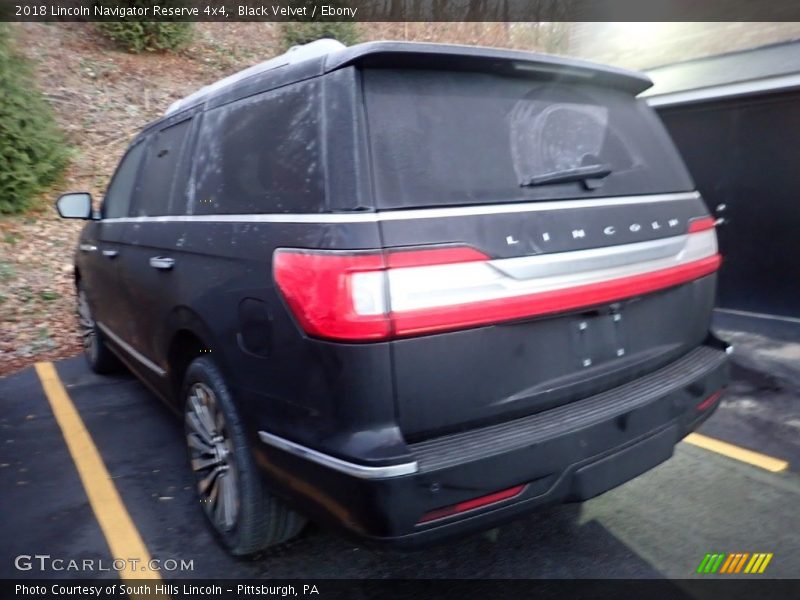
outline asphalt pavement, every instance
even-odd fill
[[[55,369],[151,557],[192,565],[162,574],[168,578],[194,577],[231,578],[697,578],[696,570],[706,553],[773,553],[770,564],[761,577],[793,578],[800,572],[800,343],[755,332],[724,330],[721,334],[737,343],[733,382],[720,408],[701,429],[700,434],[789,462],[786,469],[775,473],[687,443],[680,443],[673,458],[640,477],[582,505],[565,505],[540,512],[495,531],[410,553],[366,548],[311,523],[299,538],[278,549],[243,559],[232,558],[219,546],[206,525],[187,467],[181,422],[130,374],[103,378],[89,372],[81,356],[55,363]],[[0,578],[80,577],[117,578],[116,571],[53,570],[16,557],[46,555],[55,558],[112,562],[107,533],[99,524],[35,369],[29,368],[0,380],[0,527]]]

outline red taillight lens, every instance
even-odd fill
[[[532,294],[512,295],[470,302],[433,306],[427,308],[397,312],[393,316],[394,333],[401,336],[418,335],[437,331],[458,329],[518,319],[557,313],[594,305],[603,304],[621,299],[649,293],[699,278],[718,270],[721,260],[718,254],[691,263],[653,272],[582,285],[540,291]]]
[[[673,237],[670,253],[654,258],[638,244],[614,247],[605,265],[596,252],[610,252],[604,248],[494,260],[477,250],[467,247],[444,247],[382,252],[348,252],[278,249],[274,257],[274,277],[292,312],[305,332],[316,337],[346,341],[372,341],[449,331],[562,312],[608,303],[686,283],[714,272],[721,264],[711,218],[692,222],[689,235]]]
[[[715,219],[711,217],[704,217],[700,218],[694,219],[689,223],[688,233],[695,233],[704,231],[714,229],[715,225]]]
[[[424,523],[466,512],[479,508],[514,498],[522,493],[526,486],[523,484],[511,488],[469,500],[450,506],[428,512],[423,515],[418,523]]]
[[[490,258],[483,253],[470,247],[445,247],[433,249],[424,249],[405,251],[392,251],[387,254],[387,267],[392,268],[417,267],[452,264],[476,261],[485,261]]]
[[[443,248],[381,253],[360,253],[316,252],[288,249],[276,250],[273,266],[275,279],[288,304],[304,330],[312,336],[349,341],[371,341],[389,338],[393,332],[386,277],[388,269],[396,269],[489,260],[486,255],[467,247],[447,247]]]
[[[390,324],[386,314],[383,279],[384,259],[382,254],[363,254],[317,253],[292,250],[279,250],[275,253],[273,266],[275,279],[289,306],[303,329],[312,336],[343,340],[374,340],[387,338],[390,333]],[[374,292],[372,297],[359,298],[354,294],[353,278],[356,273],[370,279]],[[367,305],[370,300],[376,304],[370,309]]]

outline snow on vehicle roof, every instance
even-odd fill
[[[351,65],[420,68],[464,69],[478,71],[504,72],[518,75],[526,73],[558,80],[579,81],[614,87],[638,94],[652,85],[651,80],[644,74],[573,58],[498,48],[413,42],[380,41],[363,43],[348,47],[336,40],[324,38],[304,45],[294,47],[283,54],[243,70],[209,85],[172,104],[164,114],[168,116],[208,99],[217,92],[232,87],[246,79],[283,67],[294,65],[313,59],[325,58],[320,72],[328,72]]]
[[[285,53],[271,59],[262,62],[219,80],[171,104],[164,115],[170,115],[199,102],[201,98],[208,96],[214,92],[230,86],[249,77],[284,66],[297,63],[322,56],[345,49],[347,47],[337,40],[325,38],[307,44],[292,47]]]

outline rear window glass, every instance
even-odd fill
[[[364,70],[365,98],[378,208],[390,208],[538,200],[564,198],[659,193],[692,190],[693,184],[663,127],[650,108],[626,92],[594,86],[558,83],[477,73],[381,69]],[[602,174],[585,183],[574,176],[587,170]]]
[[[285,87],[228,104],[205,112],[198,141],[191,212],[195,214],[229,214],[319,212],[324,211],[323,174],[320,160],[319,127],[319,82],[313,81]]]

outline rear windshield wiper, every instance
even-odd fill
[[[521,187],[529,187],[550,184],[572,182],[578,181],[582,182],[588,187],[596,187],[597,184],[592,185],[591,180],[599,180],[604,178],[612,173],[612,169],[607,165],[598,164],[578,167],[571,169],[543,174],[531,177],[520,183]]]

